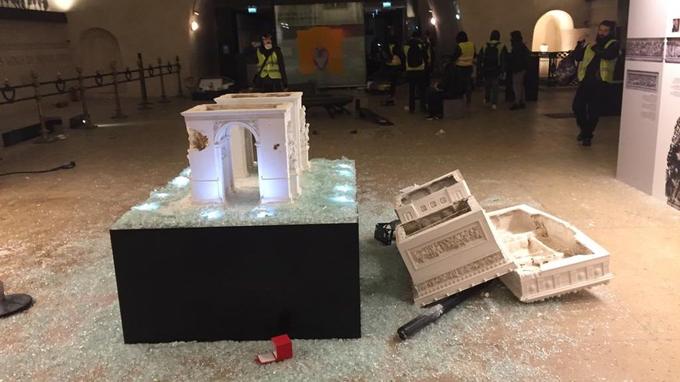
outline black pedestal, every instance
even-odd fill
[[[158,229],[129,229],[111,230],[111,237],[125,343],[185,341],[247,340],[264,340],[283,333],[297,339],[357,338],[361,335],[360,316],[358,223],[343,224],[243,226]]]

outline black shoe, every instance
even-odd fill
[[[516,104],[513,104],[510,108],[511,111],[519,110],[521,108],[520,105]]]
[[[435,120],[439,120],[443,118],[440,116],[432,115],[428,115],[426,118],[426,120],[430,121]]]
[[[583,138],[582,143],[582,145],[586,147],[590,147],[592,144],[591,138]]]
[[[579,142],[583,141],[584,138],[582,134],[578,134],[577,137],[577,141]]]

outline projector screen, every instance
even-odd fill
[[[277,40],[284,55],[289,84],[295,84],[316,81],[319,87],[359,86],[365,84],[366,75],[364,37],[364,11],[362,2],[352,2],[348,3],[336,3],[293,5],[275,5]]]

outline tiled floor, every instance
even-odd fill
[[[615,179],[619,119],[603,118],[591,149],[577,146],[574,119],[549,119],[544,113],[569,111],[570,91],[542,92],[541,101],[521,111],[488,111],[477,98],[465,120],[425,121],[422,115],[409,115],[400,105],[390,108],[375,106],[374,110],[392,119],[396,126],[381,127],[344,115],[331,120],[322,111],[310,111],[312,157],[355,159],[358,172],[360,209],[363,339],[354,341],[295,341],[295,359],[266,367],[254,365],[254,355],[270,347],[266,342],[145,345],[123,345],[107,228],[123,213],[186,166],[187,137],[179,112],[192,104],[179,100],[143,113],[126,104],[130,118],[123,123],[110,123],[111,104],[93,101],[94,118],[104,125],[93,131],[67,131],[68,139],[49,145],[23,144],[0,151],[0,172],[48,168],[74,159],[78,166],[72,170],[39,175],[0,177],[0,276],[9,292],[30,292],[38,302],[26,313],[0,320],[0,381],[33,380],[367,380],[676,380],[680,367],[680,294],[676,285],[680,268],[680,213]],[[492,285],[488,297],[478,295],[405,344],[394,340],[395,329],[419,311],[409,301],[408,275],[394,247],[383,247],[371,240],[374,223],[393,219],[390,202],[399,188],[460,168],[479,202],[488,210],[525,202],[571,222],[611,252],[611,267],[616,277],[610,285],[532,305],[521,304],[499,283]],[[377,97],[363,100],[364,107],[379,104]]]

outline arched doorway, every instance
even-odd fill
[[[560,10],[551,10],[542,15],[535,24],[532,43],[532,51],[537,52],[555,52],[568,51],[574,48],[577,40],[576,33],[572,17],[567,12]],[[539,73],[540,77],[547,77],[549,73],[549,59],[546,57],[541,57],[539,64]]]
[[[551,10],[540,17],[535,25],[533,36],[532,47],[532,51],[540,51],[542,45],[546,48],[548,52],[563,51],[571,50],[575,46],[576,40],[572,41],[574,38],[574,23],[572,18],[567,12],[560,10]]]
[[[259,174],[257,162],[257,146],[259,146],[259,137],[247,124],[239,122],[231,122],[221,126],[215,137],[215,150],[217,170],[222,198],[233,203],[257,203],[261,198],[259,180]]]
[[[109,72],[111,62],[116,62],[119,67],[123,65],[122,60],[122,55],[118,41],[114,35],[105,29],[99,28],[91,28],[82,32],[80,36],[79,53],[79,63],[86,73],[91,73],[97,70],[104,72]]]

